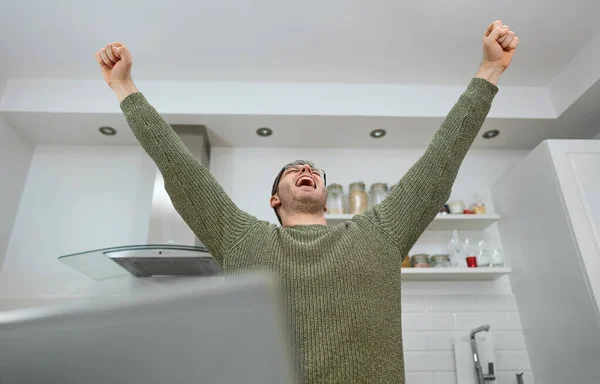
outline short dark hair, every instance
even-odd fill
[[[312,168],[315,168],[315,166],[312,162],[305,160],[297,160],[292,162],[285,165],[280,171],[276,177],[273,184],[271,192],[271,196],[276,195],[278,191],[278,187],[282,176],[284,172],[288,167],[300,165],[308,165]],[[277,212],[277,207],[273,207],[274,211],[277,217],[280,224],[282,224],[282,220]]]

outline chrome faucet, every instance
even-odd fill
[[[494,375],[494,362],[488,362],[488,374],[484,374],[481,366],[479,356],[477,351],[477,347],[475,337],[476,334],[483,331],[488,332],[491,326],[487,325],[484,325],[475,329],[470,332],[470,340],[473,353],[473,359],[474,361],[478,384],[484,384],[485,381],[494,381],[497,379]]]

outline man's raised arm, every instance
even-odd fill
[[[120,43],[116,42],[107,45],[95,54],[106,82],[116,94],[128,123],[140,144],[156,164],[161,172],[165,181],[165,187],[176,209],[196,235],[207,247],[216,260],[221,264],[229,248],[236,242],[256,219],[237,208],[206,167],[199,162],[191,153],[171,127],[148,102],[135,86],[131,77],[132,56],[128,49]]]
[[[492,101],[498,90],[496,85],[500,76],[510,64],[519,40],[510,29],[498,20],[489,26],[483,37],[483,59],[477,74],[451,110],[424,154],[404,176],[383,202],[363,213],[398,246],[402,255],[406,255],[449,197],[451,189],[461,164],[467,152],[478,133],[490,109]]]

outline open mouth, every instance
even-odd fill
[[[295,185],[297,187],[305,187],[303,186],[316,188],[317,186],[315,181],[312,177],[307,175],[303,175],[296,180]]]

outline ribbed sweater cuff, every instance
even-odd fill
[[[124,113],[128,113],[136,108],[141,106],[145,106],[149,105],[147,100],[141,92],[136,92],[129,95],[122,101],[120,105],[121,109]]]
[[[491,103],[496,94],[498,93],[499,89],[497,86],[486,80],[481,78],[473,78],[469,84],[467,88],[466,93],[486,103]]]

